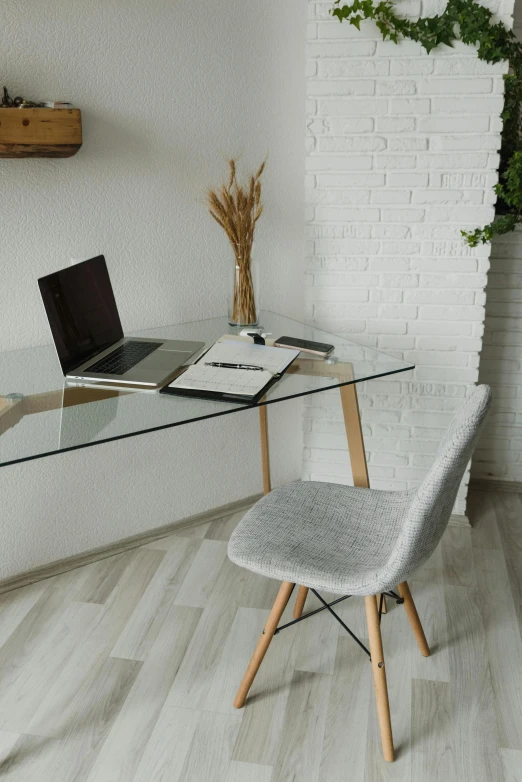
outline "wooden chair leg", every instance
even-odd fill
[[[247,695],[266,653],[276,630],[280,619],[290,598],[294,585],[292,582],[282,582],[280,589],[262,633],[237,693],[234,703],[234,708],[242,708],[245,702]]]
[[[300,585],[293,612],[293,616],[296,620],[301,617],[303,612],[308,593],[308,588]]]
[[[404,601],[404,605],[409,621],[417,642],[421,654],[426,657],[430,656],[430,649],[425,636],[412,596],[406,581],[398,585],[399,593]]]
[[[385,760],[390,762],[395,760],[389,705],[386,676],[378,610],[375,595],[365,597],[365,604],[370,646],[371,660],[379,724],[380,728],[383,756]]]

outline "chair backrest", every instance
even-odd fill
[[[404,523],[387,566],[387,570],[393,572],[394,583],[398,584],[405,580],[430,557],[437,546],[447,526],[461,481],[476,444],[488,412],[491,401],[491,388],[486,385],[479,385],[454,417],[439,446],[435,460],[429,472],[418,489],[412,493],[412,501],[407,511]]]

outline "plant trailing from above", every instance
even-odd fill
[[[232,323],[239,325],[251,325],[257,323],[257,315],[251,264],[251,254],[256,224],[263,211],[261,200],[261,176],[264,170],[266,161],[262,163],[256,173],[250,176],[248,184],[244,187],[238,184],[236,173],[236,160],[229,160],[230,174],[228,183],[215,190],[209,190],[207,194],[207,206],[212,217],[225,231],[234,252],[236,272],[234,279],[233,301],[229,318]]]
[[[331,12],[341,23],[345,20],[359,29],[361,21],[368,19],[374,20],[384,39],[398,43],[401,38],[408,38],[421,44],[429,53],[442,43],[451,47],[456,40],[477,47],[478,58],[490,63],[509,61],[510,73],[505,78],[505,102],[502,114],[503,126],[499,173],[500,180],[494,189],[498,197],[497,208],[497,217],[494,222],[470,232],[460,231],[471,247],[491,241],[494,236],[512,231],[518,223],[522,223],[522,143],[521,139],[522,71],[522,44],[518,42],[514,34],[500,22],[495,22],[491,11],[472,0],[449,0],[445,10],[440,15],[412,20],[399,17],[395,12],[393,3],[388,0],[381,0],[375,4],[370,0],[355,0],[349,5],[340,5],[340,0],[336,0]]]

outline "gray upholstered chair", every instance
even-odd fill
[[[380,491],[319,482],[297,482],[276,489],[259,501],[244,517],[231,537],[227,554],[233,562],[252,571],[283,582],[251,661],[244,676],[234,703],[237,708],[242,707],[295,585],[300,584],[300,606],[294,614],[299,620],[307,589],[312,589],[323,605],[346,627],[316,590],[345,595],[364,596],[366,611],[372,667],[383,751],[386,760],[394,760],[394,754],[380,624],[383,595],[388,593],[404,605],[421,653],[428,657],[430,651],[406,580],[433,554],[446,528],[463,474],[470,459],[491,401],[491,391],[487,385],[477,387],[454,418],[439,446],[433,466],[418,489],[410,491]],[[398,587],[399,595],[392,591]]]

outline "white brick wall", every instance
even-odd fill
[[[507,481],[522,481],[522,231],[518,228],[515,233],[498,239],[493,242],[487,295],[484,343],[480,367],[480,380],[491,384],[494,394],[493,407],[473,460],[472,477],[496,479]]]
[[[473,228],[492,219],[501,124],[499,118],[503,103],[503,65],[491,66],[479,61],[474,50],[459,44],[427,56],[415,42],[384,43],[374,23],[364,21],[360,31],[327,15],[332,2],[309,2],[308,52],[308,104],[306,301],[308,322],[415,362],[414,374],[373,381],[358,387],[372,484],[376,488],[402,489],[416,486],[429,466],[442,433],[452,414],[477,380],[484,325],[485,288],[489,263],[489,246],[469,249],[460,238],[460,228]],[[350,483],[351,477],[338,393],[307,397],[303,478]],[[493,0],[487,5],[509,17],[509,4]],[[467,475],[454,510],[464,513]],[[419,14],[420,4],[413,2],[398,7]]]
[[[515,233],[497,239],[492,243],[491,266],[488,283],[484,340],[480,369],[480,380],[491,385],[494,393],[493,408],[473,460],[472,477],[522,482],[522,231],[519,227]],[[514,33],[522,41],[522,0],[517,0],[515,7]]]

